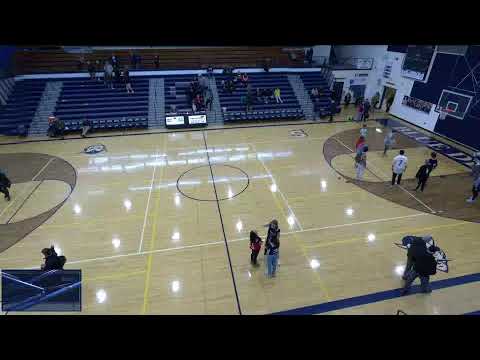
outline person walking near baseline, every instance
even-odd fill
[[[429,177],[430,172],[429,163],[429,159],[425,160],[425,164],[421,166],[417,172],[416,177],[418,181],[417,187],[413,190],[416,191],[420,188],[423,193],[424,188]]]
[[[400,150],[399,155],[398,155],[393,159],[392,166],[392,175],[391,186],[395,186],[395,180],[397,180],[397,185],[400,185],[402,176],[405,171],[407,167],[408,159],[405,155],[404,156],[405,152],[404,150]]]
[[[368,146],[364,145],[357,153],[355,157],[355,161],[356,177],[357,180],[362,180],[367,165],[366,164],[367,155],[366,154],[368,150]]]
[[[387,156],[387,152],[393,145],[395,141],[393,135],[393,130],[390,130],[387,134],[384,139],[384,150],[383,155],[384,157]]]

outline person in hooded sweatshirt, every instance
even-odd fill
[[[252,265],[257,266],[258,265],[257,260],[258,255],[261,249],[262,240],[261,239],[256,231],[251,231],[250,234],[250,239],[251,259],[251,263]]]
[[[63,270],[63,267],[67,259],[63,256],[58,256],[57,252],[55,250],[54,246],[49,247],[51,248],[46,248],[42,249],[41,253],[44,255],[44,260],[45,260],[44,264],[41,265],[41,270],[45,271],[56,270]]]
[[[405,280],[405,284],[400,295],[405,295],[409,292],[412,282],[418,277],[421,283],[421,293],[429,293],[432,291],[429,284],[430,276],[436,274],[437,262],[433,254],[439,249],[434,245],[432,236],[425,236],[420,238],[416,237],[412,240],[408,249],[407,258],[407,264],[403,278]]]

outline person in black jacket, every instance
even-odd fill
[[[425,293],[429,293],[432,291],[429,284],[430,276],[436,274],[437,264],[435,257],[433,255],[438,249],[434,244],[427,248],[426,249],[427,244],[423,238],[419,238],[416,242],[412,242],[407,255],[408,258],[406,271],[410,265],[410,269],[404,274],[405,284],[401,294],[402,296],[407,294],[414,280],[418,277],[420,278],[421,286],[421,292]]]
[[[423,193],[424,188],[429,177],[430,169],[429,160],[425,160],[425,164],[421,166],[417,172],[416,177],[418,179],[418,183],[416,188],[413,190],[416,191],[420,188]]]
[[[63,267],[66,261],[66,260],[65,256],[58,256],[57,252],[55,250],[54,246],[49,247],[51,248],[44,248],[41,252],[44,256],[45,263],[41,265],[41,270],[45,271],[56,270],[63,270]]]
[[[5,196],[6,201],[10,201],[10,194],[8,189],[10,188],[11,184],[11,182],[6,175],[1,169],[0,172],[0,192],[4,194]]]
[[[250,239],[251,259],[251,264],[255,266],[257,266],[258,265],[257,260],[258,255],[260,251],[262,242],[261,238],[258,235],[256,231],[251,231],[250,234]]]

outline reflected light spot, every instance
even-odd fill
[[[105,291],[106,290],[101,289],[96,292],[96,299],[98,303],[104,303],[106,301],[107,295]]]
[[[405,268],[405,265],[398,265],[394,267],[395,274],[397,274],[398,276],[402,276],[404,272]]]
[[[59,254],[59,257],[63,253],[61,248],[57,245],[54,245],[54,249],[58,256]]]
[[[354,212],[355,211],[351,208],[347,208],[345,212],[346,212],[347,215],[352,216]]]
[[[229,186],[228,193],[228,198],[232,198],[233,196],[233,192],[231,188]]]
[[[320,266],[320,262],[316,259],[312,259],[310,262],[310,267],[313,269],[315,269],[319,267]]]
[[[116,238],[113,238],[112,240],[112,244],[114,247],[115,248],[119,248],[119,247],[121,243],[120,239]]]
[[[368,242],[372,242],[375,241],[376,237],[373,233],[370,233],[370,235],[369,233],[367,237],[368,241]]]
[[[132,206],[132,202],[130,200],[126,199],[125,201],[124,199],[124,206],[128,212],[130,210]]]
[[[321,186],[322,190],[325,190],[327,187],[327,182],[324,180],[321,181]]]
[[[177,193],[174,198],[175,205],[178,206],[180,205],[180,197]]]
[[[248,277],[251,278],[252,276],[251,272],[249,270],[248,272]]]
[[[73,209],[75,213],[76,214],[80,214],[82,211],[82,209],[79,204],[75,204]]]
[[[176,232],[173,233],[171,239],[175,241],[179,240],[180,238],[180,233],[176,231]]]
[[[287,219],[288,224],[291,226],[293,226],[295,222],[295,220],[293,216],[294,215],[290,215]]]
[[[382,130],[380,128],[376,128],[376,132],[381,133],[382,133]]]
[[[241,232],[243,228],[243,224],[242,221],[239,220],[236,224],[237,231],[240,232]]]
[[[177,280],[173,281],[172,280],[171,286],[171,290],[174,292],[178,292],[180,288],[180,282]]]
[[[271,192],[275,193],[277,190],[277,186],[275,183],[271,185],[270,188]]]

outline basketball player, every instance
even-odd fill
[[[366,153],[368,150],[368,146],[364,146],[361,150],[361,151],[357,152],[355,159],[356,179],[358,180],[362,180],[363,179],[363,175],[365,171],[366,167],[366,157],[367,159]]]
[[[4,194],[5,196],[6,201],[10,201],[10,196],[8,188],[9,189],[11,185],[11,183],[10,181],[4,172],[0,169],[0,192]]]
[[[480,176],[474,180],[472,188],[472,195],[469,199],[465,200],[469,203],[471,203],[475,202],[477,197],[478,197],[480,190]]]
[[[431,153],[431,158],[426,161],[428,161],[429,175],[438,165],[437,154],[434,152]]]
[[[387,151],[391,148],[394,143],[393,132],[393,130],[390,130],[387,134],[384,139],[384,149],[383,156],[385,156],[387,155]]]
[[[404,150],[400,150],[399,155],[398,155],[393,159],[392,168],[392,177],[391,186],[395,186],[395,181],[397,178],[397,185],[401,185],[400,184],[402,176],[405,171],[407,167],[408,159],[404,154],[405,154]]]

